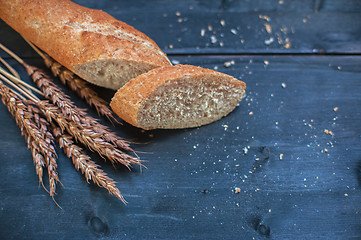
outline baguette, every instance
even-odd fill
[[[147,130],[160,128],[165,129],[190,128],[208,124],[220,119],[230,113],[244,97],[246,87],[245,83],[231,76],[215,71],[199,67],[188,65],[174,65],[154,69],[135,78],[130,81],[117,91],[111,101],[110,105],[114,112],[121,118],[132,125]]]
[[[103,11],[86,8],[67,0],[1,0],[0,9],[0,16],[2,20],[57,61],[82,78],[96,85],[113,89],[118,89],[131,79],[154,68],[162,66],[168,66],[172,65],[167,57],[153,41],[144,34],[123,22],[117,20]]]

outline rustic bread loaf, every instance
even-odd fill
[[[0,5],[0,16],[6,23],[57,61],[79,76],[94,84],[113,89],[118,89],[131,79],[156,67],[171,65],[167,57],[149,37],[123,22],[117,20],[103,11],[86,8],[67,0],[3,0]]]
[[[242,99],[245,94],[245,83],[231,76],[215,71],[194,66],[186,65],[177,65],[175,66],[168,66],[154,69],[135,78],[130,81],[117,91],[111,101],[110,106],[117,115],[127,122],[137,127],[148,130],[157,128],[170,129],[195,127],[211,123],[225,116],[233,110]]]

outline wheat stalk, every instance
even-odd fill
[[[52,128],[55,138],[57,138],[59,145],[63,150],[67,157],[72,159],[73,164],[79,172],[79,168],[81,172],[85,177],[88,184],[90,180],[97,184],[100,187],[107,189],[110,194],[114,195],[124,203],[127,203],[119,190],[116,186],[116,182],[110,178],[100,169],[98,165],[93,162],[88,155],[86,155],[80,147],[74,144],[71,135],[63,134],[60,128],[53,125]]]

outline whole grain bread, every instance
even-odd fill
[[[246,87],[245,83],[231,76],[212,70],[189,65],[178,65],[174,66],[168,66],[154,69],[131,80],[118,90],[112,99],[110,105],[114,112],[121,118],[127,122],[137,127],[148,130],[160,128],[165,129],[188,128],[204,125],[216,121],[230,113],[244,97]]]
[[[155,42],[139,31],[102,11],[86,8],[67,0],[1,0],[0,9],[0,16],[2,20],[57,61],[82,78],[94,84],[113,89],[118,89],[131,79],[156,67],[172,65],[167,57],[160,49]]]

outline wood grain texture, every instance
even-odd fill
[[[243,79],[248,84],[248,96],[233,113],[218,122],[200,128],[174,131],[157,131],[143,132],[126,125],[115,130],[121,135],[150,143],[137,146],[136,150],[148,152],[140,155],[147,161],[147,170],[130,172],[121,168],[114,172],[109,164],[102,164],[116,182],[130,205],[125,206],[102,190],[86,183],[72,167],[70,161],[59,151],[59,174],[65,189],[59,187],[56,199],[64,210],[59,210],[43,189],[37,187],[37,179],[30,154],[18,130],[4,106],[0,106],[1,132],[0,158],[2,162],[0,170],[3,180],[0,185],[1,193],[1,235],[16,238],[25,235],[42,239],[53,237],[75,238],[80,234],[91,239],[101,236],[107,239],[124,238],[128,239],[151,238],[197,239],[202,238],[220,239],[251,238],[261,239],[269,237],[276,239],[284,238],[301,239],[312,237],[333,239],[356,238],[360,236],[360,173],[361,91],[359,57],[268,56],[213,56],[173,57],[179,62],[213,68],[217,66],[218,70]],[[235,65],[225,68],[223,62],[235,60]],[[332,131],[333,136],[324,133],[325,128]],[[234,188],[241,188],[237,195]],[[93,154],[93,159],[102,160]],[[249,150],[244,154],[245,147]]]
[[[0,210],[0,236],[5,239],[50,239],[239,239],[361,239],[361,233],[361,95],[360,38],[358,25],[361,8],[359,1],[285,1],[281,4],[277,1],[154,1],[160,3],[155,9],[152,1],[78,1],[78,3],[108,11],[147,34],[169,53],[173,63],[191,64],[220,71],[240,79],[247,83],[247,96],[229,116],[204,127],[182,130],[144,132],[127,125],[112,128],[121,136],[145,143],[134,146],[146,163],[148,169],[129,171],[121,167],[115,170],[95,154],[91,155],[117,183],[129,204],[125,206],[105,191],[87,183],[58,148],[59,176],[65,188],[58,187],[56,199],[63,209],[59,209],[38,183],[30,152],[14,121],[4,106],[0,105]],[[31,64],[44,68],[42,62],[12,29],[0,22],[0,40],[23,57]],[[268,46],[263,45],[266,37],[278,33],[284,24],[296,31],[286,33],[292,42],[289,49],[275,42]],[[208,24],[214,27],[218,41],[223,31],[224,46],[211,45]],[[108,100],[115,92],[96,87],[101,95]],[[10,62],[28,82],[25,71],[14,61]],[[82,108],[86,105],[72,93],[71,98]],[[227,31],[238,26],[242,27],[237,36]],[[245,41],[243,45],[236,45],[241,33]],[[266,32],[265,23],[271,24],[272,34]],[[258,16],[262,14],[271,17],[270,22]],[[201,38],[200,31],[205,27],[205,36]],[[327,134],[325,130],[332,131],[333,135]],[[219,23],[224,18],[225,26]]]

